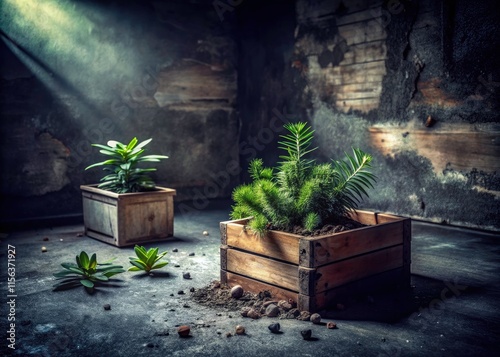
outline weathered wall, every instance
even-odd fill
[[[134,135],[141,139],[153,138],[149,151],[171,157],[159,165],[155,177],[158,184],[178,189],[178,200],[191,198],[197,190],[207,197],[227,196],[239,178],[235,174],[223,185],[204,192],[206,184],[214,173],[226,170],[228,163],[238,166],[238,142],[239,124],[235,109],[237,81],[236,70],[236,47],[234,39],[234,19],[222,19],[211,1],[90,1],[9,1],[2,1],[0,55],[2,59],[0,84],[1,98],[0,116],[1,168],[1,221],[81,213],[80,185],[97,182],[101,175],[101,170],[83,171],[86,166],[101,159],[90,143],[104,143],[110,139],[129,141]]]
[[[499,124],[500,74],[494,54],[500,43],[498,36],[498,7],[494,1],[475,3],[464,1],[317,1],[297,0],[298,25],[296,51],[307,59],[301,64],[307,83],[304,90],[312,105],[309,118],[317,132],[317,143],[321,148],[320,158],[342,157],[342,151],[354,146],[372,152],[375,158],[374,170],[379,179],[377,186],[363,206],[432,221],[500,230],[500,129]]]

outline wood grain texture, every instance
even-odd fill
[[[315,294],[319,293],[365,277],[386,271],[402,267],[403,263],[403,244],[356,257],[318,268],[317,273],[318,277],[315,283]]]
[[[297,291],[299,285],[298,280],[298,273],[297,266],[281,262],[267,258],[235,250],[236,249],[228,249],[227,254],[227,271],[235,273],[259,280],[263,282],[282,287],[290,290]]]

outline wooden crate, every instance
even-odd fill
[[[173,220],[174,216],[173,197],[177,192],[173,189],[158,187],[156,191],[120,194],[96,188],[97,185],[81,185],[83,200],[83,208],[85,235],[119,247],[161,240],[173,235]]]
[[[308,237],[277,231],[270,231],[262,239],[244,227],[248,219],[221,222],[221,281],[232,286],[239,284],[246,290],[257,293],[268,289],[276,299],[291,299],[297,303],[300,310],[315,312],[339,301],[349,295],[364,293],[392,285],[410,287],[410,261],[411,219],[387,214],[364,211],[358,211],[352,214],[352,218],[369,226],[324,236]]]

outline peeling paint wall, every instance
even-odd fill
[[[500,128],[499,123],[500,73],[492,58],[500,43],[498,36],[498,7],[494,1],[485,1],[478,4],[465,1],[316,1],[297,0],[298,29],[296,33],[295,50],[304,60],[301,66],[306,82],[303,90],[310,102],[308,116],[316,131],[320,158],[339,157],[353,145],[374,154],[374,169],[379,179],[377,187],[362,206],[431,221],[496,230],[500,230]]]
[[[80,185],[98,182],[102,172],[98,169],[84,171],[85,167],[102,159],[91,143],[104,143],[111,139],[128,142],[134,135],[143,140],[153,137],[148,152],[168,155],[169,159],[162,162],[154,175],[157,184],[178,189],[177,201],[189,200],[199,192],[208,198],[227,197],[239,179],[234,173],[206,190],[219,172],[226,172],[228,164],[239,166],[238,148],[239,120],[235,110],[237,81],[236,64],[236,43],[234,39],[234,18],[214,7],[213,1],[72,1],[50,0],[42,2],[34,0],[19,1],[7,0],[0,4],[0,26],[1,32],[0,55],[2,59],[0,85],[1,199],[0,222],[82,213]]]

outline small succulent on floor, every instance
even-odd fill
[[[64,290],[77,287],[81,285],[92,291],[97,283],[107,283],[111,277],[117,274],[125,272],[122,266],[118,265],[112,265],[112,260],[102,263],[97,263],[97,258],[95,253],[89,258],[88,254],[83,250],[79,255],[76,256],[76,263],[62,263],[61,266],[65,269],[57,273],[53,274],[60,281],[54,284],[54,290]]]
[[[152,270],[159,269],[167,265],[169,263],[165,261],[161,262],[157,262],[161,259],[167,254],[167,250],[159,254],[159,248],[151,248],[147,250],[142,246],[136,245],[134,249],[137,257],[129,257],[130,262],[133,266],[128,269],[128,271],[144,271],[148,273]]]

